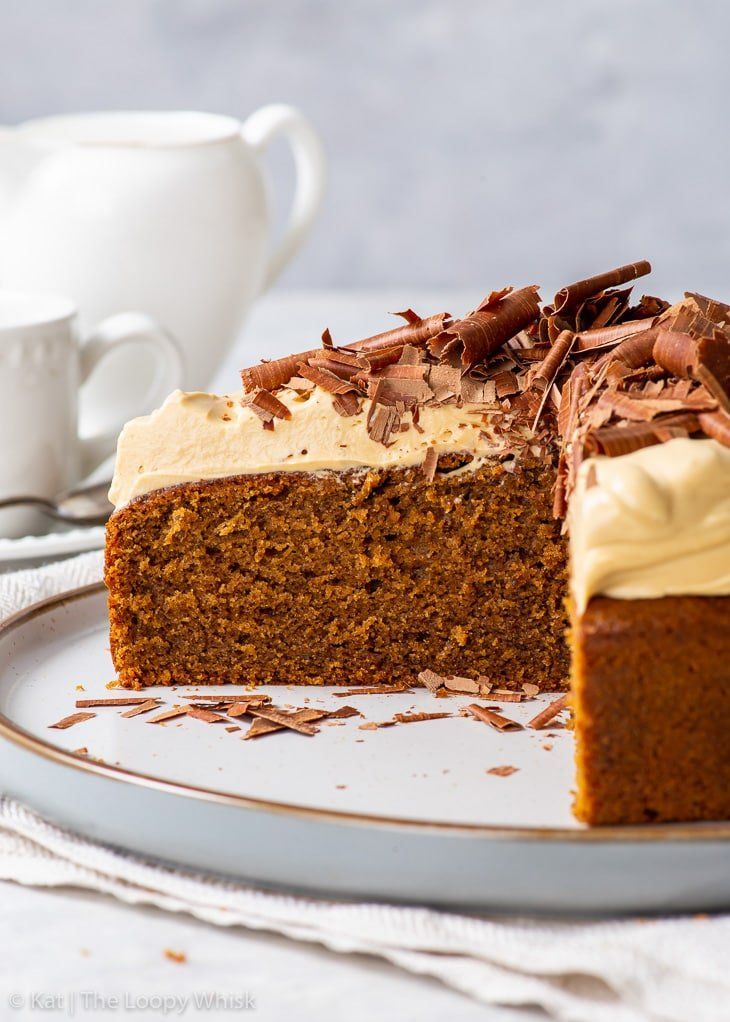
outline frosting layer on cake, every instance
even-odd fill
[[[244,474],[286,471],[343,471],[356,468],[408,467],[422,464],[430,447],[440,454],[465,452],[474,456],[473,468],[483,459],[508,451],[505,441],[493,430],[484,406],[444,404],[420,408],[419,431],[411,426],[407,431],[393,434],[387,446],[370,438],[366,426],[369,401],[357,415],[343,416],[333,411],[331,395],[318,388],[304,395],[284,390],[277,396],[291,413],[290,419],[277,419],[274,429],[267,430],[251,407],[241,405],[241,394],[224,396],[176,391],[153,414],[130,421],[120,435],[110,499],[117,509],[142,494],[180,483]]]
[[[712,440],[678,438],[618,457],[594,456],[581,464],[570,508],[571,564],[571,591],[577,612],[581,614],[594,594],[623,599],[655,598],[672,595],[730,595],[730,449]]]

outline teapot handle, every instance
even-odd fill
[[[307,119],[294,107],[283,104],[271,104],[258,109],[244,123],[241,130],[243,138],[261,156],[273,138],[280,134],[284,135],[291,147],[296,170],[296,185],[288,222],[284,235],[268,262],[261,291],[268,289],[297,251],[309,230],[319,209],[324,191],[325,177],[325,160],[321,142]]]

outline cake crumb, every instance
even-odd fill
[[[163,953],[168,960],[179,964],[185,964],[187,961],[187,956],[184,952],[168,948],[166,948]]]

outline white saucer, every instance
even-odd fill
[[[313,738],[283,732],[246,742],[239,733],[189,718],[151,726],[144,716],[123,719],[118,708],[96,708],[96,717],[60,732],[48,725],[75,711],[75,699],[125,695],[105,687],[114,675],[108,651],[105,593],[98,585],[24,611],[0,628],[0,779],[3,789],[51,818],[92,837],[155,856],[257,882],[344,896],[460,905],[477,909],[565,912],[658,911],[717,908],[730,905],[730,823],[588,829],[571,818],[572,736],[562,728],[501,733],[464,716],[362,731],[363,720],[383,721],[404,710],[457,711],[470,697],[438,699],[422,689],[391,695],[336,697],[336,689],[269,687],[275,703],[329,707],[355,706],[364,714],[322,728]],[[505,706],[504,714],[525,722],[549,697]],[[194,689],[149,689],[170,705]],[[509,777],[487,773],[504,765],[518,768]],[[229,688],[204,689],[205,693],[241,691]]]

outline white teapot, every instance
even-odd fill
[[[233,341],[254,298],[273,281],[301,245],[320,205],[324,180],[324,160],[319,140],[305,118],[291,106],[273,105],[259,109],[242,124],[231,117],[191,112],[110,112],[51,117],[0,130],[0,287],[68,294],[78,305],[84,330],[119,309],[137,310],[153,317],[177,338],[185,358],[183,388],[200,390],[208,384]],[[92,393],[84,396],[85,419],[91,429],[102,428],[146,381],[143,361],[120,357],[113,366],[102,367],[88,386]],[[289,221],[279,245],[271,252],[271,217],[260,156],[276,135],[284,135],[292,148],[298,178]]]

